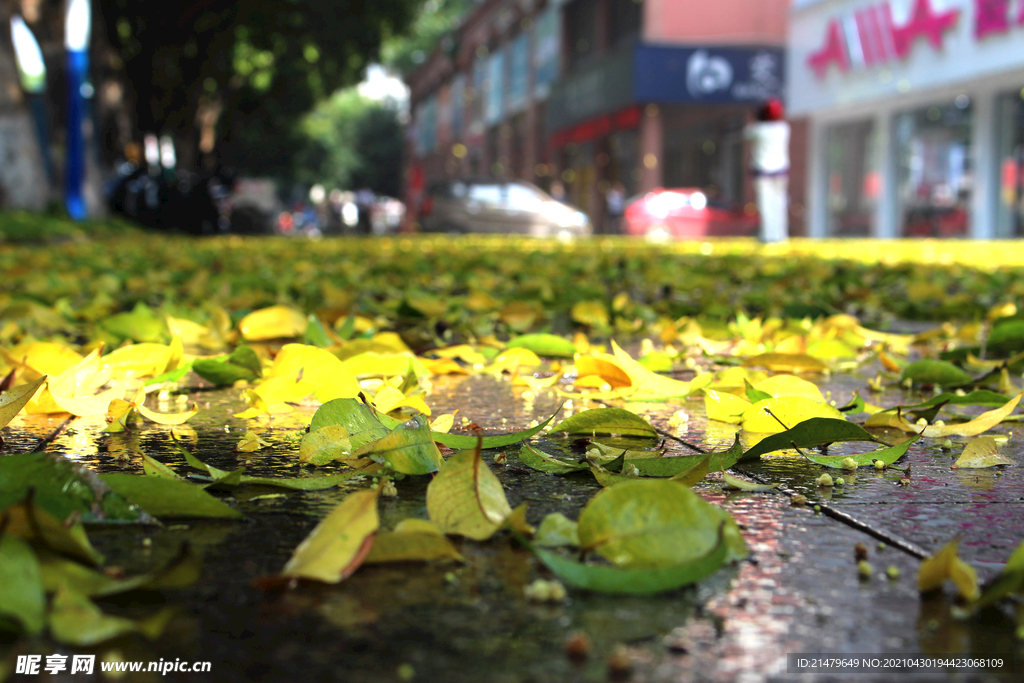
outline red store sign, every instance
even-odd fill
[[[819,79],[824,79],[830,66],[834,64],[843,73],[855,68],[869,68],[907,57],[917,39],[924,38],[937,50],[941,50],[945,33],[952,29],[960,19],[961,9],[935,10],[930,0],[915,0],[910,15],[904,24],[896,25],[893,19],[890,1],[886,1],[857,9],[851,16],[835,17],[829,21],[823,46],[808,57],[807,63]],[[1014,26],[1024,26],[1024,3],[1015,17],[1010,14],[1010,0],[973,0],[975,9],[974,36],[978,40],[990,35],[1006,33]]]

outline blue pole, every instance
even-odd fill
[[[80,221],[88,217],[88,210],[84,195],[84,187],[86,163],[85,154],[85,140],[83,128],[85,112],[85,104],[82,91],[88,72],[88,54],[86,50],[67,50],[67,69],[69,89],[68,96],[67,137],[67,149],[65,175],[65,204],[67,212],[72,219]]]

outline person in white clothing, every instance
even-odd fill
[[[762,105],[758,113],[757,120],[746,127],[743,135],[751,144],[751,162],[761,226],[760,239],[764,242],[780,242],[788,239],[788,186],[790,125],[785,121],[782,103],[776,98]]]

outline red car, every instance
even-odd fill
[[[750,214],[741,208],[710,198],[698,188],[658,189],[643,195],[639,195],[630,200],[625,210],[623,223],[625,234],[646,237],[653,240],[688,239],[729,236],[756,236],[759,228],[759,218],[756,212]]]

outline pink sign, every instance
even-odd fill
[[[910,15],[903,25],[895,25],[890,4],[886,1],[864,7],[854,12],[852,17],[834,17],[829,21],[823,46],[808,57],[807,63],[819,79],[823,79],[833,64],[843,73],[855,66],[871,67],[907,57],[917,39],[924,38],[937,50],[941,51],[944,35],[956,25],[961,13],[959,9],[936,11],[929,0],[915,0]],[[975,0],[977,9],[975,35],[979,38],[989,33],[1006,30],[1008,23],[1008,0]]]

